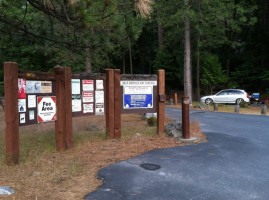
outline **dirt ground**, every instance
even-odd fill
[[[144,120],[141,120],[141,115],[124,115],[122,118],[122,138],[118,140],[106,140],[104,134],[104,117],[99,116],[88,118],[83,117],[75,118],[73,123],[75,146],[74,148],[65,152],[61,153],[56,152],[53,146],[53,134],[48,139],[42,140],[44,135],[49,135],[49,132],[53,132],[54,124],[52,123],[47,123],[39,125],[33,125],[20,128],[21,146],[21,156],[23,158],[18,166],[8,166],[5,164],[4,147],[4,114],[0,110],[0,147],[0,156],[1,160],[0,165],[0,186],[9,186],[15,190],[15,194],[8,196],[0,196],[0,199],[11,200],[47,200],[51,199],[66,200],[83,199],[84,195],[96,189],[103,183],[96,178],[97,172],[104,167],[154,149],[165,148],[186,145],[178,140],[164,136],[156,136],[156,127],[149,127]],[[206,141],[206,137],[201,133],[198,120],[191,123],[191,136],[199,137],[197,143]],[[96,125],[102,130],[96,133],[87,131],[87,127],[92,124]],[[40,143],[41,140],[50,142],[52,146],[48,149],[46,145]],[[166,119],[166,124],[172,120]],[[31,134],[35,135],[30,137]]]

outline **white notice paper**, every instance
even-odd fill
[[[34,120],[35,118],[35,113],[34,115],[35,111],[33,110],[29,110],[29,120]]]
[[[103,84],[103,80],[96,80],[96,90],[103,90],[104,89]]]
[[[71,80],[72,84],[71,83],[72,86],[72,94],[80,94],[80,79],[73,79]]]
[[[20,123],[25,123],[25,113],[21,113],[20,116]]]
[[[36,95],[28,95],[28,108],[35,108],[36,106]]]

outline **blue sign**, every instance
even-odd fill
[[[152,98],[152,94],[124,94],[124,108],[153,108]]]

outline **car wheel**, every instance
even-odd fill
[[[205,101],[205,104],[208,105],[212,104],[213,102],[213,100],[209,98],[208,97]]]
[[[240,98],[236,100],[236,104],[239,105],[239,104],[244,102],[245,101],[241,98]]]

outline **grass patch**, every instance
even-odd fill
[[[154,149],[166,148],[183,145],[185,144],[172,138],[161,136],[156,136],[157,128],[148,126],[147,121],[141,119],[141,115],[135,114],[122,115],[122,135],[121,139],[115,140],[106,140],[105,121],[103,116],[79,117],[73,119],[73,131],[75,148],[61,153],[56,152],[55,146],[54,123],[46,123],[35,125],[20,127],[20,164],[15,166],[6,166],[4,151],[5,153],[4,120],[0,115],[0,154],[1,158],[0,167],[0,183],[11,187],[15,190],[15,194],[4,198],[5,199],[19,199],[24,200],[33,199],[44,200],[51,199],[64,200],[83,199],[84,195],[97,189],[103,182],[96,179],[97,172],[103,167],[107,166],[120,161],[128,159]],[[198,134],[199,132],[199,122],[191,122],[191,128],[192,132]],[[99,130],[93,131],[88,130],[89,125],[94,125],[98,126]],[[166,123],[172,120],[166,119]]]

